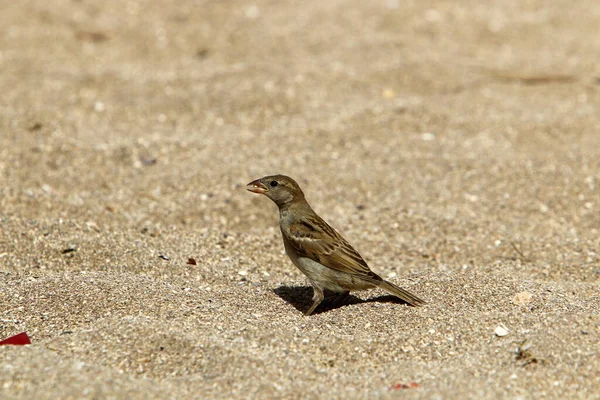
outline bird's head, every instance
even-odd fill
[[[280,207],[288,205],[296,200],[304,198],[304,194],[296,181],[289,177],[284,175],[272,175],[258,179],[247,184],[246,189],[254,193],[263,194],[268,197]]]

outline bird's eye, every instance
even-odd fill
[[[273,187],[274,187],[278,186],[278,182],[274,180],[270,182],[270,186]]]

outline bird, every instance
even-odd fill
[[[267,196],[279,207],[279,223],[286,253],[296,267],[308,277],[313,289],[312,306],[304,313],[310,316],[324,299],[324,290],[340,294],[344,298],[351,291],[358,291],[378,287],[399,298],[410,305],[417,306],[425,304],[424,300],[388,281],[372,271],[363,258],[346,239],[317,214],[308,203],[302,190],[295,180],[285,175],[269,175],[246,184],[247,191]]]

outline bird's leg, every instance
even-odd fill
[[[313,285],[313,303],[309,310],[304,314],[307,315],[311,315],[324,298],[324,292],[322,288],[316,285]]]

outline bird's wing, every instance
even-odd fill
[[[372,280],[380,280],[381,278],[370,270],[367,264],[358,252],[336,231],[323,220],[315,214],[308,217],[299,219],[282,231],[284,235],[292,247],[297,250],[298,254],[303,257],[307,257],[323,265],[336,270],[356,275],[365,279]]]

